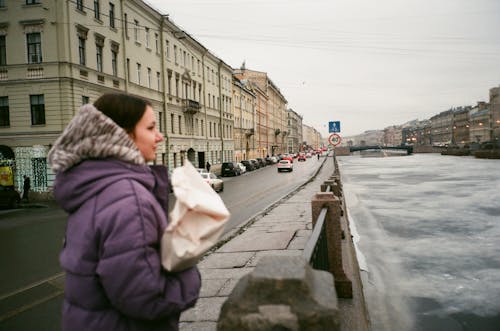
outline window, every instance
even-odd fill
[[[128,57],[126,60],[127,79],[130,80],[130,60]]]
[[[31,120],[32,125],[41,125],[45,124],[45,113],[44,100],[44,96],[43,94],[41,95],[30,95]]]
[[[102,58],[103,48],[101,45],[97,44],[96,45],[96,60],[97,64],[96,67],[97,71],[102,72],[103,70],[103,63]]]
[[[26,0],[26,5],[29,5],[40,4],[40,1],[38,0]]]
[[[5,34],[4,36],[0,36],[0,66],[3,66],[7,64],[6,59],[6,41]]]
[[[178,46],[174,45],[174,61],[176,65],[178,64],[177,51],[177,47]]]
[[[139,40],[139,22],[136,20],[134,20],[134,38],[135,42],[138,42]]]
[[[166,40],[166,45],[165,43],[166,51],[166,58],[169,59],[170,59],[170,53],[169,42],[170,41]]]
[[[171,122],[171,133],[175,133],[174,130],[174,114],[171,114],[171,119],[170,124]]]
[[[129,36],[128,31],[128,16],[125,12],[124,14],[124,21],[125,35],[128,39]]]
[[[79,43],[79,61],[80,65],[86,65],[86,41],[84,37],[80,36],[78,37]]]
[[[204,136],[204,122],[205,121],[201,120],[201,135]]]
[[[10,126],[10,122],[9,105],[8,98],[9,97],[5,96],[4,97],[0,97],[0,127],[3,127]]]
[[[35,32],[37,33],[28,33],[27,36],[28,59],[28,63],[41,63],[42,61],[41,44],[41,36],[39,32]]]
[[[150,38],[150,29],[146,27],[145,30],[145,44],[148,49],[150,46],[149,42]]]
[[[139,84],[140,86],[141,82],[141,64],[137,63],[137,84]]]
[[[161,91],[161,77],[160,72],[156,72],[157,83],[157,87],[158,91]]]
[[[89,101],[89,97],[87,96],[82,96],[82,105],[88,104],[90,103]]]
[[[172,86],[171,82],[172,76],[172,72],[169,70],[167,74],[168,74],[167,78],[168,90],[168,94],[171,95],[172,95]]]
[[[159,37],[157,33],[155,33],[155,50],[158,55],[159,52]]]
[[[115,5],[113,3],[109,3],[109,15],[110,27],[115,28]]]
[[[147,68],[147,76],[148,88],[151,88],[151,82],[152,78],[151,75],[152,73],[151,68]]]
[[[117,70],[117,62],[118,54],[116,50],[112,50],[111,52],[112,72],[113,76],[117,76],[118,75]]]
[[[83,0],[77,0],[76,3],[76,8],[81,11],[84,11]]]
[[[163,112],[159,112],[159,130],[162,134],[163,132]]]
[[[99,0],[94,0],[94,18],[100,20],[100,5]]]
[[[181,121],[182,117],[181,119],[181,115],[179,115],[178,118],[178,124],[179,134],[182,134]]]

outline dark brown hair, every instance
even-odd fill
[[[100,111],[111,119],[128,133],[132,133],[136,125],[140,120],[145,112],[147,106],[152,106],[150,102],[141,98],[121,93],[108,93],[110,94],[105,94],[100,97],[94,102],[94,106]]]

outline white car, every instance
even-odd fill
[[[202,172],[204,173],[200,173],[200,174],[205,182],[209,185],[217,192],[222,192],[224,189],[224,184],[223,180],[219,178],[213,173]]]
[[[278,162],[277,167],[278,172],[285,171],[293,171],[293,163],[289,160],[282,160]]]
[[[237,166],[240,170],[240,174],[244,174],[246,171],[246,165],[245,167],[242,163],[238,162],[237,165]]]

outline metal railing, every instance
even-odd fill
[[[311,235],[305,246],[303,253],[303,256],[314,269],[316,269],[328,271],[329,269],[327,242],[326,225],[325,219],[326,221],[327,208],[323,208],[320,213]]]
[[[329,271],[329,265],[327,241],[326,222],[327,209],[326,207],[321,210],[315,223],[312,234],[306,244],[303,252],[303,256],[314,269]],[[330,187],[327,187],[326,192],[330,192]]]

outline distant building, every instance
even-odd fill
[[[256,116],[256,95],[251,89],[251,85],[246,81],[241,81],[237,78],[233,76],[233,93],[234,127],[234,145],[235,149],[234,154],[236,162],[251,159],[258,157],[256,150],[255,138]]]
[[[287,129],[288,133],[287,140],[286,152],[290,153],[297,152],[300,150],[301,145],[303,141],[302,124],[303,117],[297,113],[292,109],[287,109]]]
[[[475,143],[479,143],[489,141],[491,140],[490,117],[489,104],[485,102],[479,102],[476,106],[471,109],[470,114],[470,141]]]

